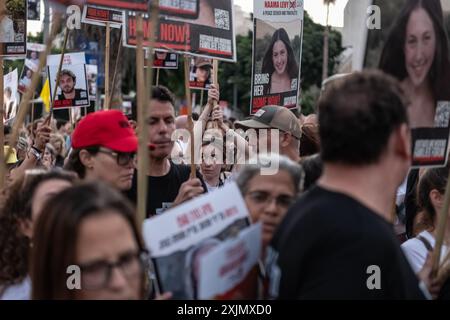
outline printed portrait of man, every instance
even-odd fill
[[[61,71],[60,77],[59,86],[61,90],[61,94],[58,95],[58,100],[69,100],[86,99],[86,90],[80,89],[75,89],[76,83],[76,77],[74,73],[67,69]]]

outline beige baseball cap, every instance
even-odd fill
[[[249,120],[239,121],[235,122],[235,128],[248,129],[278,129],[284,132],[291,133],[295,138],[300,139],[301,137],[301,130],[299,122],[294,113],[285,107],[272,105],[262,107],[260,110],[258,110]]]

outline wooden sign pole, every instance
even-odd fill
[[[217,90],[218,88],[218,61],[219,60],[215,59],[213,61],[213,82],[216,88]],[[212,111],[214,107],[218,102],[218,101],[212,100],[211,103],[211,109]],[[214,128],[217,129],[219,128],[219,125],[217,120],[215,120],[214,123]]]
[[[144,74],[144,64],[145,58],[143,46],[144,39],[143,20],[143,16],[139,14],[137,24],[137,43],[138,41],[136,60],[137,58],[137,73],[138,121],[139,135],[138,139],[139,143],[138,156],[138,193],[137,206],[139,221],[141,225],[147,216],[147,204],[148,182],[147,172],[149,171],[149,154],[147,124],[148,104],[152,97],[153,69],[151,67],[153,64],[153,55],[150,54],[147,63],[147,67],[146,80]],[[152,1],[148,11],[150,22],[148,26],[148,52],[153,52],[155,37],[155,31],[158,23],[159,11],[159,1]]]
[[[192,116],[192,106],[190,90],[189,84],[190,76],[189,78],[190,68],[190,59],[188,55],[185,55],[184,67],[185,85],[185,92],[186,102],[188,110],[188,128],[191,139],[190,148],[190,157],[191,161],[190,166],[190,179],[194,179],[196,176],[196,171],[194,155],[195,155],[195,150],[194,146],[195,142],[193,130],[194,126]]]
[[[65,52],[67,44],[68,37],[70,30],[69,28],[66,28],[65,33],[63,45],[59,64],[57,73],[56,80],[54,87],[54,90],[52,98],[50,111],[49,115],[45,121],[46,124],[50,124],[53,113],[57,90],[59,83],[60,79],[60,75],[62,68],[62,64],[63,66]],[[43,69],[39,69],[37,70],[41,70]],[[34,91],[33,94],[34,96]]]
[[[160,68],[157,68],[156,71],[156,86],[160,85],[159,84],[160,70]]]
[[[114,95],[116,82],[116,76],[118,68],[118,64],[120,59],[120,56],[122,48],[122,40],[119,41],[119,46],[116,60],[115,65],[113,76],[112,85],[110,92],[109,101],[108,100],[108,105],[111,109],[112,100]],[[123,32],[123,28],[121,26],[121,32],[120,39],[122,39]]]
[[[110,106],[109,105],[109,95],[110,97],[109,81],[110,77],[109,76],[109,72],[110,52],[110,26],[109,22],[106,22],[106,34],[105,55],[105,85],[104,106],[104,110],[109,110]]]

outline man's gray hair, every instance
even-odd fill
[[[242,194],[246,194],[248,187],[248,182],[254,177],[261,174],[265,167],[272,166],[275,162],[278,166],[277,173],[281,170],[287,172],[292,179],[295,189],[297,195],[303,191],[304,172],[301,166],[287,157],[279,154],[272,153],[270,154],[259,154],[256,158],[257,161],[249,161],[250,163],[243,166],[236,178],[236,182]]]

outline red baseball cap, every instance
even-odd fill
[[[72,146],[74,149],[78,149],[96,146],[102,146],[118,152],[136,152],[138,148],[138,141],[136,136],[127,119],[120,110],[108,110],[106,111],[100,111],[89,114],[80,121],[73,133],[72,138]]]

